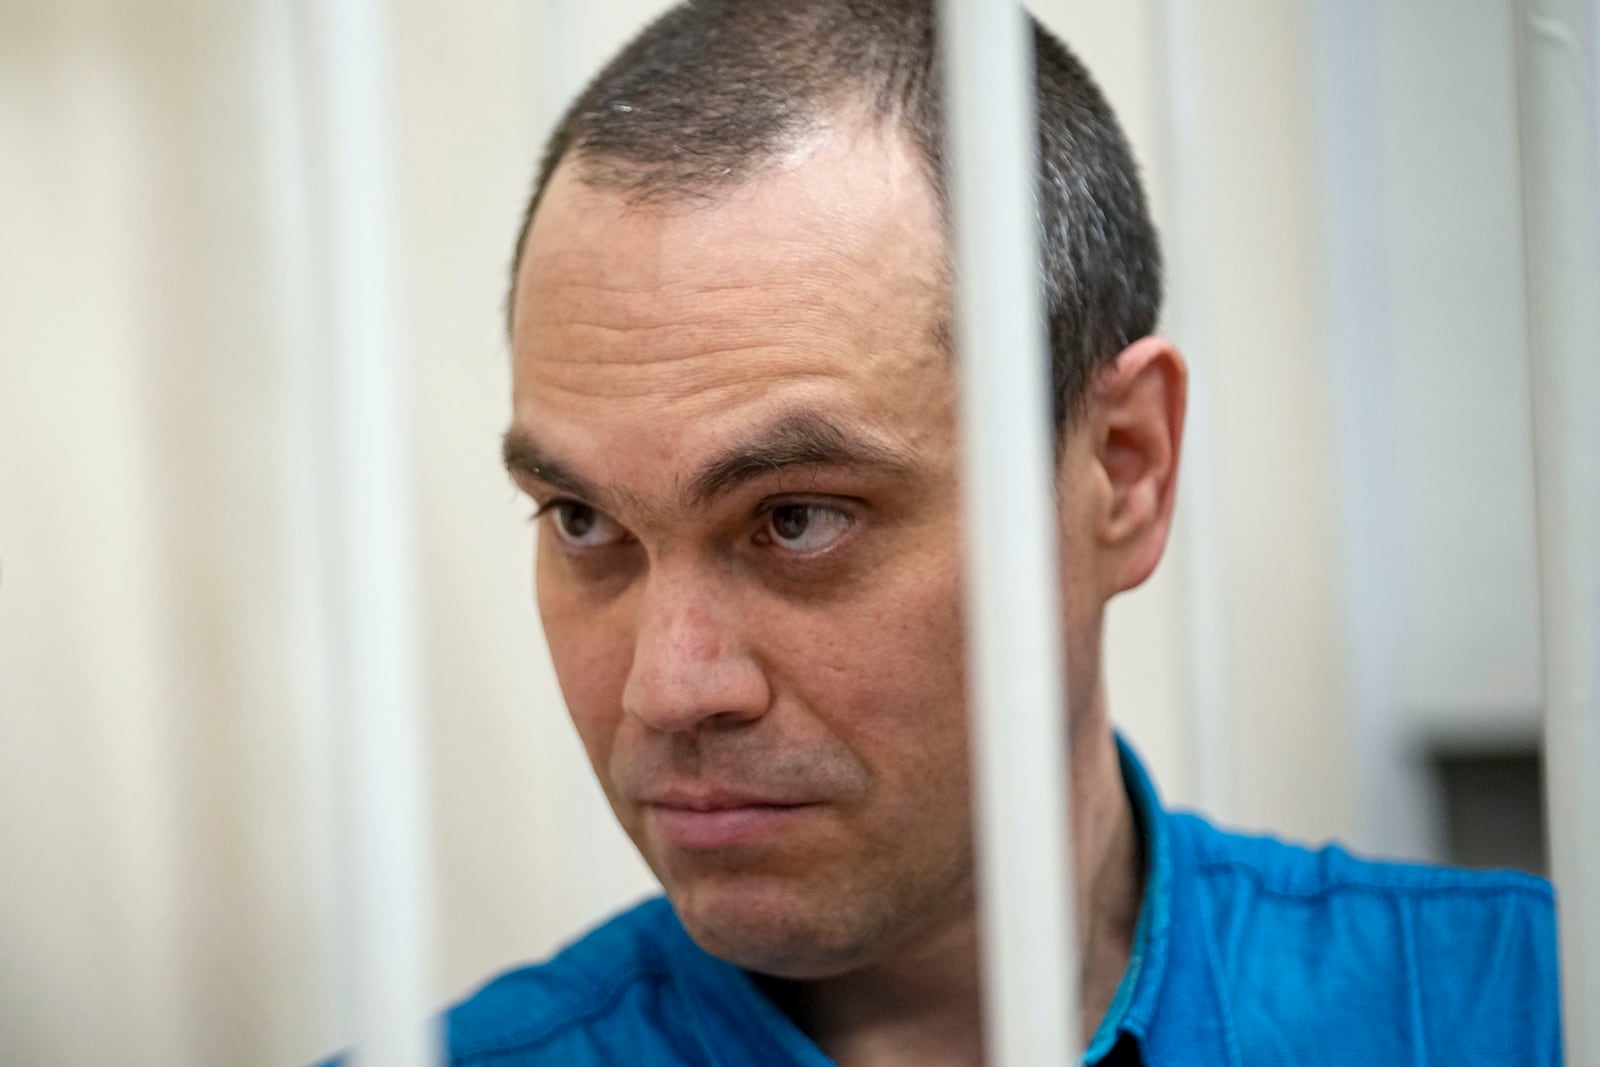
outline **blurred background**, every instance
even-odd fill
[[[326,803],[333,792],[318,590],[305,548],[325,514],[308,482],[320,462],[302,391],[327,354],[316,305],[330,194],[309,128],[325,110],[325,43],[307,5],[259,0],[0,0],[0,1064],[267,1065],[302,1063],[355,1037],[336,981],[342,849]],[[1145,169],[1171,267],[1166,329],[1190,358],[1197,384],[1176,542],[1154,581],[1114,607],[1109,643],[1111,707],[1173,803],[1202,807],[1224,823],[1390,855],[1543,869],[1538,753],[1540,666],[1514,38],[1510,0],[1034,0],[1033,9],[1086,59],[1122,117]],[[502,308],[511,243],[543,136],[589,72],[664,4],[642,0],[391,0],[380,39],[390,132],[395,361],[406,389],[408,454],[393,458],[413,490],[438,954],[434,1001],[455,999],[496,970],[538,956],[650,888],[649,876],[612,822],[564,716],[531,600],[531,527],[496,457],[509,406]]]

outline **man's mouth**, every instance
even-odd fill
[[[725,791],[673,790],[651,796],[645,801],[646,817],[656,835],[671,847],[692,851],[707,851],[753,844],[780,832],[819,806],[814,802]]]

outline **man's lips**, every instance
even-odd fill
[[[678,787],[644,792],[641,799],[646,806],[667,808],[698,812],[706,812],[749,807],[781,807],[798,806],[813,802],[811,798],[792,793],[762,792],[720,788],[703,788]]]
[[[814,801],[719,790],[668,790],[648,796],[644,801],[647,820],[663,842],[678,849],[697,851],[720,849],[752,844],[781,832],[818,807]]]

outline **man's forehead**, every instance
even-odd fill
[[[642,202],[627,192],[590,181],[577,165],[560,168],[548,188],[524,250],[513,316],[513,426],[583,469],[587,481],[630,486],[640,494],[669,497],[666,477],[697,468],[781,412],[801,408],[828,413],[911,453],[948,434],[949,363],[938,340],[947,302],[936,201],[912,154],[877,135],[858,134],[815,145],[811,153],[712,201]]]
[[[667,300],[685,290],[745,286],[778,275],[804,280],[808,274],[822,275],[842,285],[855,284],[847,275],[889,276],[913,273],[932,285],[942,277],[943,242],[935,197],[915,153],[895,133],[847,126],[825,130],[739,187],[694,194],[652,195],[607,179],[608,168],[590,167],[570,156],[554,172],[527,236],[514,295],[513,329],[524,301],[556,294],[569,298],[581,287],[612,297],[643,296]]]

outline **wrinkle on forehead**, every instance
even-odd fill
[[[578,417],[588,408],[625,414],[643,404],[654,408],[686,406],[708,417],[724,409],[758,401],[777,392],[794,393],[806,391],[807,387],[837,380],[839,375],[805,361],[779,362],[764,360],[766,373],[730,377],[718,363],[765,351],[754,348],[715,350],[673,361],[653,360],[645,364],[617,363],[602,368],[579,361],[543,365],[529,376],[529,391],[538,397],[523,405],[535,422],[543,420],[552,408],[561,407]]]
[[[697,262],[695,277],[662,278],[660,285],[618,285],[606,278],[617,270],[596,256],[572,264],[556,285],[545,285],[537,272],[525,287],[525,310],[518,320],[517,351],[539,362],[581,361],[589,365],[671,363],[703,354],[788,345],[817,357],[873,358],[905,347],[905,341],[933,334],[926,321],[938,314],[939,293],[922,277],[895,274],[893,267],[839,261],[817,262],[815,248],[788,258],[775,257],[770,248],[719,251],[727,263]]]

